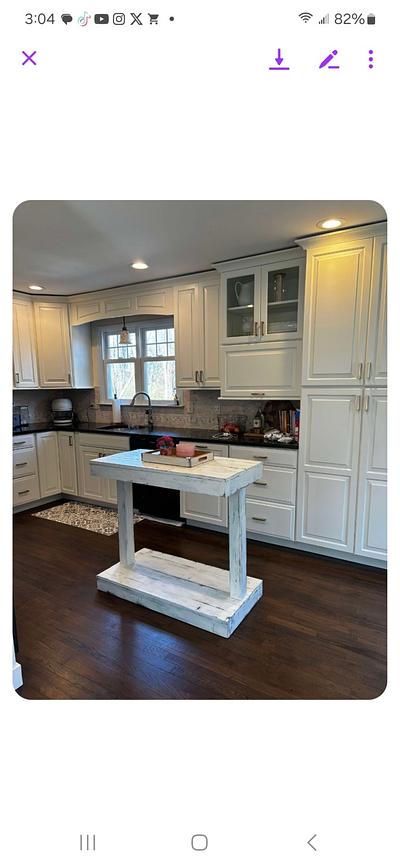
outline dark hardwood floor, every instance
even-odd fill
[[[15,516],[15,600],[19,646],[24,682],[19,695],[33,699],[364,699],[377,697],[386,687],[386,576],[383,571],[253,542],[248,543],[248,574],[264,579],[264,596],[233,635],[227,640],[96,590],[96,573],[118,561],[117,536],[108,537],[23,514]],[[221,534],[190,528],[177,529],[145,521],[135,526],[136,548],[149,547],[221,567],[228,568],[227,538]]]

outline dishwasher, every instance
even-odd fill
[[[172,523],[177,526],[182,526],[186,522],[180,518],[180,491],[140,484],[132,484],[133,500],[133,506],[134,510],[144,517],[148,517],[163,522]],[[157,448],[157,440],[160,436],[130,434],[130,450],[141,449],[151,450]],[[175,444],[179,439],[174,439]]]

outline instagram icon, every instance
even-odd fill
[[[121,12],[117,12],[113,14],[113,24],[116,25],[123,25],[125,22],[125,13]]]

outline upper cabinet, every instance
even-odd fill
[[[38,358],[40,385],[45,388],[66,387],[72,386],[72,365],[69,330],[68,309],[67,304],[37,301],[34,305],[38,352]]]
[[[219,363],[219,282],[215,282],[215,276],[187,286],[179,286],[176,291],[176,318],[175,322],[176,346],[177,386],[189,388],[220,388]]]
[[[305,239],[300,242],[307,250],[303,353],[303,385],[340,385],[386,384],[386,245],[385,224]]]
[[[36,355],[36,343],[33,310],[32,302],[28,299],[15,297],[13,304],[13,350],[14,384],[14,388],[35,388],[39,386]]]
[[[225,344],[253,343],[292,339],[298,339],[302,333],[302,317],[305,265],[305,256],[298,249],[290,250],[216,264],[221,274],[221,342]]]
[[[119,289],[100,292],[93,292],[93,297],[82,295],[69,305],[70,309],[70,320],[71,326],[80,325],[101,319],[113,317],[149,315],[157,316],[162,315],[174,315],[174,291],[172,286],[159,285],[153,288],[145,287],[130,287],[124,290]]]
[[[91,387],[93,383],[91,349],[90,325],[69,326],[68,304],[49,301],[35,301],[34,305],[38,358],[39,381],[42,388],[55,388],[64,387],[87,388]]]

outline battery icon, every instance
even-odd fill
[[[376,20],[375,17],[375,15],[371,14],[370,13],[367,17],[367,24],[372,25],[374,25]]]

